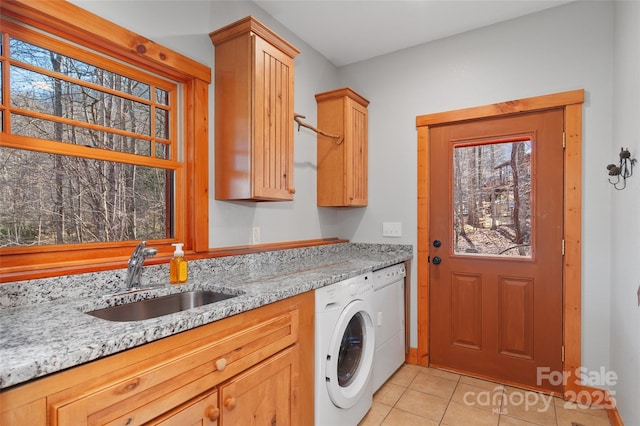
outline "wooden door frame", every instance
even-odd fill
[[[564,109],[565,143],[564,157],[563,220],[564,249],[563,268],[563,340],[564,356],[563,369],[569,378],[564,385],[565,395],[567,391],[578,392],[583,389],[575,375],[577,370],[581,365],[581,222],[582,210],[581,206],[582,156],[582,105],[584,101],[584,89],[498,103],[484,106],[418,116],[416,118],[418,137],[417,155],[418,159],[418,208],[417,251],[418,255],[417,318],[418,345],[416,361],[418,365],[429,366],[429,269],[427,260],[430,254],[429,213],[429,174],[430,148],[429,133],[432,126],[482,118],[507,116],[513,114],[559,108]]]

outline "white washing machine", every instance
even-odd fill
[[[405,282],[406,270],[404,264],[398,264],[374,272],[372,277],[374,289],[373,303],[374,309],[375,338],[376,344],[373,371],[373,392],[377,391],[405,361]]]
[[[371,272],[315,290],[315,419],[315,426],[356,426],[369,410],[372,402],[372,370],[375,347],[372,300],[373,288]]]

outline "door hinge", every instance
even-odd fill
[[[562,137],[562,146],[564,150],[566,147],[566,132],[563,132]]]
[[[565,254],[565,241],[566,240],[562,239],[562,256],[566,255]]]
[[[565,362],[565,348],[564,344],[561,348],[561,354],[562,362]]]

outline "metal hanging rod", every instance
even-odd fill
[[[300,131],[300,126],[305,127],[321,135],[331,138],[336,139],[336,144],[341,144],[345,138],[341,135],[336,135],[327,133],[301,120],[307,117],[301,114],[294,113],[294,120],[298,125],[298,131]]]

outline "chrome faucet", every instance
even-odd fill
[[[128,265],[126,281],[126,288],[129,290],[140,287],[140,282],[144,261],[147,258],[152,257],[157,254],[158,250],[154,248],[145,248],[147,241],[141,241],[136,247],[129,260]]]

